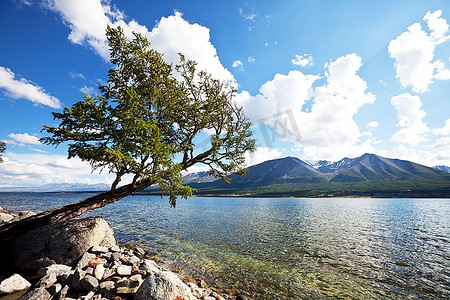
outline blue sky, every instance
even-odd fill
[[[163,53],[167,61],[177,63],[177,53],[181,52],[217,77],[239,87],[236,102],[242,105],[253,124],[258,147],[256,152],[248,157],[249,164],[291,155],[306,160],[326,159],[335,161],[344,157],[355,157],[367,152],[394,158],[408,159],[426,165],[450,165],[450,37],[450,1],[174,1],[26,0],[6,0],[0,2],[0,138],[7,142],[7,150],[3,155],[4,163],[0,165],[0,187],[15,186],[30,186],[56,182],[111,183],[112,175],[91,173],[88,165],[76,159],[67,160],[65,145],[56,149],[39,143],[43,124],[54,124],[51,113],[82,99],[84,92],[95,96],[97,82],[104,82],[109,68],[107,48],[105,44],[104,27],[121,25],[129,36],[134,30],[147,36],[155,49]]]

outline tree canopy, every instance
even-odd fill
[[[133,39],[127,39],[121,28],[108,28],[106,33],[110,50],[112,67],[108,73],[108,84],[99,85],[99,96],[93,97],[84,94],[84,99],[75,103],[71,108],[65,107],[62,112],[54,112],[52,117],[59,122],[56,126],[45,125],[44,130],[50,135],[41,139],[43,143],[56,146],[67,142],[69,158],[78,157],[90,163],[93,170],[106,170],[117,175],[111,187],[112,193],[126,174],[133,177],[129,189],[131,193],[155,184],[159,185],[164,192],[169,194],[171,206],[175,206],[177,196],[187,197],[192,195],[192,189],[181,184],[181,172],[197,163],[202,163],[209,167],[210,174],[228,181],[227,176],[232,173],[244,174],[245,152],[254,150],[255,143],[250,129],[251,125],[243,111],[233,100],[236,91],[233,87],[214,78],[205,71],[198,71],[196,63],[180,54],[180,63],[175,66],[164,61],[162,54],[152,49],[147,39],[139,34],[135,34]],[[205,132],[209,134],[208,146],[196,147],[198,137]]]
[[[6,149],[6,143],[4,141],[0,141],[0,154],[4,152]],[[0,163],[4,162],[3,161],[1,157],[1,154],[0,156]]]

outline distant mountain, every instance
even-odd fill
[[[98,192],[110,190],[110,186],[106,184],[91,184],[69,183],[59,183],[57,184],[48,184],[35,187],[18,187],[4,188],[0,188],[0,191],[7,192]]]
[[[439,166],[435,166],[432,168],[447,172],[448,173],[450,173],[450,167],[442,165],[437,165]]]
[[[201,172],[190,173],[184,176],[183,175],[182,182],[183,184],[200,183],[211,182],[216,180],[218,179],[210,175],[209,174],[209,173],[205,171],[201,171]]]
[[[346,157],[336,162],[332,162],[324,160],[314,161],[306,161],[306,163],[318,171],[322,173],[333,173],[341,170],[344,169],[354,161],[356,159],[352,159]]]
[[[415,197],[450,197],[450,174],[443,171],[428,167],[408,161],[396,159],[391,159],[372,154],[365,154],[356,158],[345,158],[337,162],[319,161],[310,161],[306,162],[294,157],[289,157],[267,161],[248,168],[248,174],[244,177],[234,174],[230,176],[231,184],[226,184],[222,180],[208,181],[202,181],[200,175],[191,175],[192,178],[198,178],[185,184],[197,189],[197,195],[236,195],[259,196],[323,196],[327,195],[342,196],[357,195],[361,196],[400,197],[404,196]]]

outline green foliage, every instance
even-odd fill
[[[181,171],[197,163],[202,163],[209,166],[212,175],[226,179],[228,175],[235,172],[243,173],[244,152],[254,150],[254,142],[248,122],[242,109],[233,102],[235,90],[227,84],[213,78],[204,71],[197,72],[195,61],[187,60],[180,53],[180,64],[175,67],[181,79],[177,80],[173,74],[173,66],[165,62],[162,54],[150,48],[148,40],[140,34],[135,34],[134,39],[128,40],[120,28],[116,29],[108,27],[107,34],[113,67],[108,72],[108,84],[99,86],[100,94],[96,98],[84,95],[84,99],[75,103],[71,108],[64,107],[63,112],[53,112],[54,119],[60,121],[56,127],[45,125],[43,130],[51,135],[40,140],[44,143],[56,146],[68,142],[68,158],[77,157],[89,162],[93,170],[106,170],[117,175],[110,189],[114,190],[124,175],[129,174],[133,176],[132,186],[144,183],[144,188],[157,183],[162,190],[170,195],[170,204],[175,207],[176,196],[188,197],[192,195],[192,189],[181,184]],[[193,139],[206,130],[212,135],[206,148],[197,149]]]
[[[3,153],[6,149],[6,143],[2,141],[0,141],[0,153]],[[0,156],[0,163],[4,162],[3,161],[1,157],[1,154]]]

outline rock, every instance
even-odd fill
[[[54,284],[48,288],[48,291],[52,296],[56,294],[61,291],[62,287],[62,285],[58,283]]]
[[[140,260],[139,258],[133,255],[134,256],[131,256],[128,260],[128,261],[131,265],[135,265],[139,264]]]
[[[191,286],[189,283],[188,286],[189,286],[193,296],[199,299],[200,299],[204,296],[207,296],[205,295],[204,295],[203,291],[204,290],[196,286]]]
[[[200,287],[203,288],[208,288],[208,286],[204,280],[201,280],[200,283]]]
[[[95,294],[92,298],[92,300],[100,300],[105,299],[106,300],[104,297],[103,299],[101,294]]]
[[[80,298],[83,300],[90,300],[94,297],[95,293],[92,291],[91,290],[88,294]]]
[[[183,300],[195,299],[190,290],[188,286],[181,281],[174,273],[166,271],[160,271],[160,272],[153,274],[146,278],[136,293],[135,300],[162,300],[185,299]]]
[[[13,217],[15,218],[11,220],[11,222],[15,222],[28,217],[36,215],[36,213],[29,211],[23,211],[19,212],[17,216]]]
[[[100,217],[91,217],[83,219],[74,219],[37,228],[14,239],[11,244],[10,251],[13,255],[13,267],[33,271],[39,270],[30,268],[32,262],[46,257],[54,261],[59,264],[63,264],[73,266],[76,262],[87,250],[93,246],[112,246],[116,244],[114,233],[109,223]]]
[[[89,262],[89,267],[95,268],[97,266],[101,264],[106,264],[107,261],[106,260],[99,257],[94,257],[96,258],[92,258]]]
[[[80,260],[78,262],[76,266],[76,268],[82,269],[89,265],[90,260],[96,258],[96,255],[88,252],[85,252],[82,256]]]
[[[139,269],[138,267],[134,266],[132,268],[132,275],[140,274],[141,275],[144,277],[146,276],[147,272]]]
[[[101,290],[110,291],[114,290],[116,286],[114,282],[112,281],[103,281],[105,282],[101,282],[99,286],[100,290],[101,292]]]
[[[77,291],[81,291],[84,289],[81,283],[82,279],[85,277],[86,273],[83,271],[79,269],[76,269],[73,275],[72,284],[71,286],[73,290]]]
[[[2,212],[0,212],[0,223],[4,222],[8,222],[14,219],[14,215]]]
[[[86,275],[81,281],[81,285],[84,286],[82,287],[89,291],[93,291],[95,289],[99,286],[99,284],[98,280],[94,277],[90,275]]]
[[[4,280],[0,283],[0,294],[8,294],[27,289],[31,287],[31,283],[29,282],[19,274],[13,274],[12,276]]]
[[[105,252],[107,253],[102,253],[101,256],[103,258],[109,260],[107,261],[111,260],[112,254],[111,252]]]
[[[109,268],[105,270],[104,274],[102,279],[104,280],[116,274],[116,273],[115,269],[109,269]]]
[[[51,273],[47,275],[46,275],[40,279],[36,286],[37,287],[45,288],[49,288],[52,285],[57,282],[57,278],[55,274],[56,273]]]
[[[57,277],[63,276],[70,273],[71,271],[71,267],[69,266],[64,265],[60,264],[54,264],[40,269],[37,273],[39,274],[37,275],[43,276],[51,274],[55,274],[56,278]]]
[[[55,261],[47,257],[43,257],[36,260],[30,262],[30,264],[26,267],[30,270],[39,270],[42,268],[47,267],[56,263]]]
[[[51,297],[50,293],[44,288],[38,288],[20,297],[18,300],[49,300]]]
[[[125,294],[136,293],[143,281],[142,276],[138,274],[138,275],[131,276],[130,278],[122,280],[117,282],[117,293],[120,294]]]
[[[90,267],[89,267],[85,268],[86,275],[87,274],[94,275],[94,268]]]
[[[52,300],[60,300],[65,299],[66,296],[69,290],[69,286],[67,285],[66,285],[55,295],[54,296]]]
[[[116,262],[120,261],[121,255],[119,252],[115,252],[113,253],[112,253],[111,257],[112,261],[118,261]]]
[[[138,255],[143,256],[145,255],[145,251],[140,247],[135,247],[135,251]]]
[[[119,246],[117,245],[113,245],[115,246],[110,247],[110,251],[115,252],[122,252]]]
[[[94,273],[94,277],[98,279],[99,280],[101,280],[103,277],[105,272],[105,268],[103,264],[100,264],[95,267]]]
[[[121,276],[127,276],[131,275],[132,267],[130,266],[122,265],[120,266],[116,269],[116,273]]]
[[[156,273],[160,271],[160,268],[153,260],[145,259],[142,264],[141,264],[139,268],[144,271],[151,274],[152,273]]]
[[[109,251],[108,247],[102,246],[93,246],[90,250],[89,252],[97,254],[104,253],[108,252]]]

